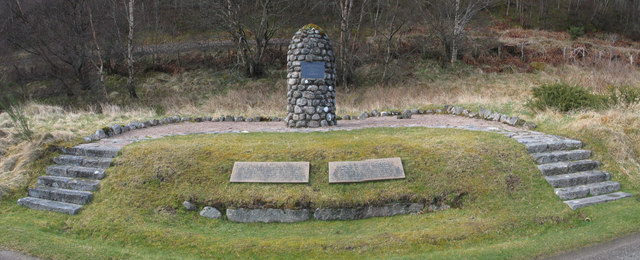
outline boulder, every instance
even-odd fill
[[[197,210],[197,206],[194,204],[188,201],[183,201],[182,206],[183,204],[183,206],[186,210],[191,211]]]
[[[215,208],[213,207],[205,206],[200,212],[200,216],[201,216],[212,219],[220,219],[222,216],[221,212]]]

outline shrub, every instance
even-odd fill
[[[536,71],[543,71],[546,67],[546,63],[540,62],[532,62],[528,65]]]
[[[533,88],[533,100],[529,101],[528,105],[532,108],[542,110],[546,108],[553,108],[565,112],[573,110],[589,108],[594,109],[606,106],[609,98],[605,96],[593,94],[584,88],[579,86],[574,86],[564,83],[559,83],[555,84],[545,85]]]
[[[570,33],[571,40],[574,40],[581,36],[585,34],[584,27],[571,26],[568,31],[569,35]]]
[[[633,87],[626,85],[617,87],[613,86],[608,86],[609,94],[609,98],[612,104],[616,105],[620,104],[628,107],[640,102],[640,88]]]
[[[28,141],[32,141],[34,132],[30,129],[29,120],[24,113],[24,106],[20,104],[14,99],[10,95],[4,100],[0,100],[0,108],[6,112],[15,126],[18,131],[18,136],[22,139]]]

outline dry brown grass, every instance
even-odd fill
[[[640,184],[640,112],[639,114],[640,104],[635,104],[634,106],[628,107],[616,107],[603,111],[586,111],[574,113],[568,116],[552,111],[547,111],[537,114],[535,120],[546,124],[545,128],[555,129],[562,133],[566,133],[573,134],[590,140],[593,144],[598,143],[602,143],[603,149],[600,154],[595,154],[599,157],[613,159],[618,165],[616,172],[618,171],[624,175],[624,177],[636,185]],[[605,165],[605,169],[608,167],[616,167],[612,165]]]

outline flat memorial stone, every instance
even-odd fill
[[[309,179],[309,162],[235,162],[230,179],[230,182],[241,182],[264,183],[308,183]]]
[[[359,182],[394,179],[403,179],[405,176],[401,160],[400,158],[396,157],[395,158],[373,159],[357,161],[329,162],[329,183],[342,183]]]

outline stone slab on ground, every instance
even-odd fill
[[[397,215],[403,215],[420,212],[424,207],[424,205],[419,203],[393,203],[381,206],[371,206],[355,208],[320,208],[315,210],[314,218],[318,220],[349,220],[362,219],[374,217],[385,217]]]
[[[16,204],[28,207],[32,209],[44,210],[57,212],[64,213],[71,215],[75,215],[79,211],[82,206],[80,205],[68,203],[54,201],[36,198],[30,197],[26,197],[18,200]]]
[[[247,223],[260,222],[269,223],[273,222],[290,223],[304,221],[308,220],[310,217],[310,213],[308,209],[295,210],[287,209],[275,209],[271,208],[263,209],[248,209],[241,208],[237,209],[227,209],[226,213],[227,217],[230,221],[237,222]]]
[[[309,162],[235,162],[230,179],[230,182],[241,182],[264,183],[308,183],[309,179]]]
[[[622,192],[617,192],[601,195],[572,200],[564,201],[569,207],[573,210],[592,205],[616,200],[631,197],[633,194]]]
[[[396,157],[395,158],[373,159],[358,161],[329,162],[329,183],[344,183],[359,182],[394,179],[403,179],[405,176],[401,160],[400,158]]]

